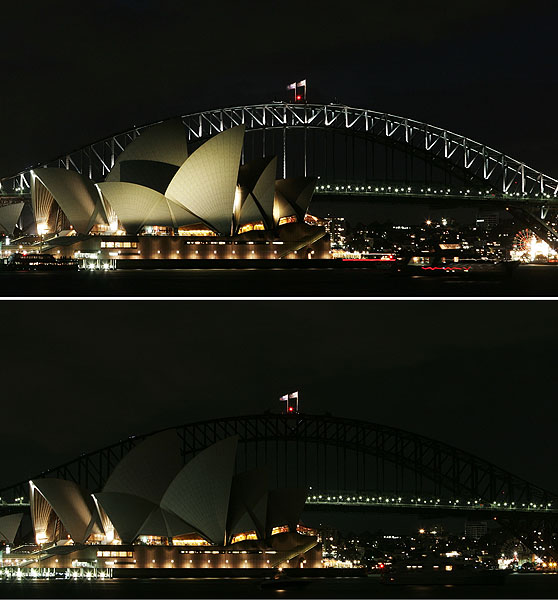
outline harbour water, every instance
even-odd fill
[[[59,580],[30,580],[12,581],[0,580],[0,597],[9,598],[376,598],[558,598],[558,574],[511,574],[503,585],[487,586],[465,585],[461,586],[391,585],[382,584],[377,577],[349,578],[315,578],[305,588],[281,591],[261,591],[258,579],[120,579],[85,581]]]
[[[510,275],[487,274],[482,277],[428,276],[397,275],[365,269],[311,269],[248,269],[134,270],[62,272],[0,272],[0,297],[146,297],[309,297],[549,297],[558,296],[558,265],[523,265]]]

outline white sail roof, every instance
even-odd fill
[[[273,218],[274,225],[277,226],[280,220],[280,219],[293,216],[298,217],[297,211],[290,202],[286,199],[284,195],[280,192],[276,188],[274,197]]]
[[[95,224],[108,224],[106,216],[99,191],[91,180],[74,171],[58,168],[38,168],[32,172],[48,190],[78,233],[87,234]]]
[[[117,532],[121,540],[126,543],[132,543],[140,533],[142,525],[157,506],[154,503],[135,495],[115,492],[101,492],[94,494],[95,498],[99,504],[106,513]]]
[[[12,514],[0,517],[0,541],[3,541],[9,544],[13,544],[17,531],[21,523],[23,517],[23,513],[18,513],[16,514]]]
[[[238,223],[241,226],[248,223],[262,221],[270,228],[273,224],[274,185],[277,165],[277,157],[253,160],[240,167],[238,181],[242,191],[242,206]]]
[[[295,530],[305,506],[307,495],[307,490],[303,488],[280,488],[271,491],[268,495],[266,526],[267,535],[269,535],[273,527],[287,525],[293,530]]]
[[[188,156],[186,137],[183,125],[180,119],[173,119],[150,127],[141,131],[139,135],[134,141],[127,145],[123,152],[117,158],[113,167],[107,176],[105,181],[110,182],[120,181],[120,164],[124,161],[141,160],[165,163],[179,167],[184,163]]]
[[[179,227],[183,225],[188,225],[200,222],[200,219],[186,210],[181,206],[169,200],[162,194],[149,188],[132,183],[122,182],[106,182],[97,184],[105,199],[111,207],[126,230],[130,234],[135,234],[147,225],[155,225],[171,227]]]
[[[208,140],[189,157],[180,168],[170,183],[165,193],[166,197],[181,205],[198,216],[217,231],[225,235],[230,235],[235,195],[245,127],[243,125],[228,129]]]
[[[275,185],[275,196],[273,214],[275,225],[279,222],[280,218],[291,216],[297,216],[300,221],[302,221],[307,212],[309,204],[312,198],[317,180],[315,177],[297,177],[293,178],[276,180]]]
[[[96,520],[96,509],[90,494],[76,483],[61,479],[46,478],[34,480],[30,484],[32,489],[31,500],[31,511],[34,515],[35,494],[37,490],[60,519],[73,540],[78,543],[84,543],[92,529],[92,520]]]
[[[233,478],[227,523],[227,533],[229,537],[240,532],[255,529],[261,539],[265,536],[265,511],[262,515],[258,509],[261,499],[267,497],[269,473],[267,469],[261,468],[238,474]]]
[[[103,493],[116,493],[133,495],[144,499],[156,505],[164,494],[167,488],[183,465],[179,450],[179,439],[175,431],[171,429],[150,436],[132,449],[116,466],[107,481],[103,489]]]
[[[0,207],[0,232],[3,232],[11,236],[13,233],[24,206],[24,202],[18,202],[1,206]]]
[[[258,177],[250,188],[250,197],[262,214],[262,219],[268,227],[273,227],[273,203],[275,192],[275,176],[277,172],[277,156],[270,159],[262,159],[260,166],[260,171]],[[245,211],[243,206],[240,218],[240,225],[251,222],[251,211],[247,210]]]
[[[174,514],[157,506],[149,515],[139,530],[139,535],[151,535],[167,537],[173,537],[195,532],[195,528],[187,524]]]
[[[232,436],[209,447],[193,458],[177,475],[161,500],[161,508],[172,512],[195,528],[199,533],[216,544],[223,544],[225,540],[230,493],[235,464],[238,436]]]

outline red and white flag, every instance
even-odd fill
[[[306,79],[305,79],[301,81],[296,84],[297,87],[306,87]]]

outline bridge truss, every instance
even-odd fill
[[[212,110],[181,116],[191,148],[228,128],[242,124],[246,126],[245,159],[264,155],[277,154],[280,158],[279,164],[280,176],[299,175],[314,175],[326,180],[367,181],[369,175],[377,179],[386,179],[395,158],[386,154],[381,160],[385,173],[380,177],[374,173],[374,163],[380,159],[375,156],[375,143],[400,150],[406,155],[407,181],[411,179],[408,162],[412,156],[419,157],[430,170],[435,165],[448,174],[459,175],[463,182],[510,196],[552,198],[558,194],[558,180],[543,173],[486,145],[447,130],[412,119],[366,109],[337,105],[272,103]],[[73,169],[97,181],[103,180],[121,151],[143,131],[141,127],[110,137],[63,156],[45,165]],[[4,193],[26,192],[30,185],[29,169],[2,181]],[[335,169],[343,177],[336,177]]]
[[[524,512],[553,512],[558,509],[558,496],[473,455],[438,441],[398,429],[372,423],[323,415],[289,414],[269,414],[235,417],[191,423],[174,428],[181,441],[182,453],[185,462],[213,443],[233,435],[239,435],[238,472],[265,465],[270,471],[271,486],[305,486],[309,488],[309,504],[366,504],[370,507],[393,506],[399,504],[401,508],[434,508],[437,503],[443,506],[478,508],[482,506]],[[91,491],[99,491],[116,465],[130,449],[149,435],[130,438],[99,450],[82,455],[64,464],[32,477],[56,477],[73,480]],[[0,496],[5,503],[28,502],[28,478],[18,483],[0,490]],[[323,499],[317,490],[328,490]]]

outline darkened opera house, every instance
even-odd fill
[[[317,180],[308,176],[277,180],[277,157],[262,158],[241,164],[245,127],[241,125],[224,130],[208,140],[189,155],[184,127],[180,119],[163,122],[142,130],[119,154],[104,181],[96,182],[72,168],[37,168],[31,171],[31,201],[40,251],[56,257],[98,261],[208,259],[297,259],[330,258],[329,237],[318,219],[307,213]]]
[[[235,474],[237,437],[233,436],[206,448],[184,465],[180,452],[180,440],[175,430],[167,430],[149,437],[133,448],[115,467],[101,491],[92,493],[72,481],[48,477],[30,481],[30,505],[35,541],[40,551],[26,555],[25,567],[32,568],[168,569],[173,568],[321,568],[321,550],[315,531],[301,526],[300,519],[308,490],[295,488],[269,489],[267,470],[261,468]]]

